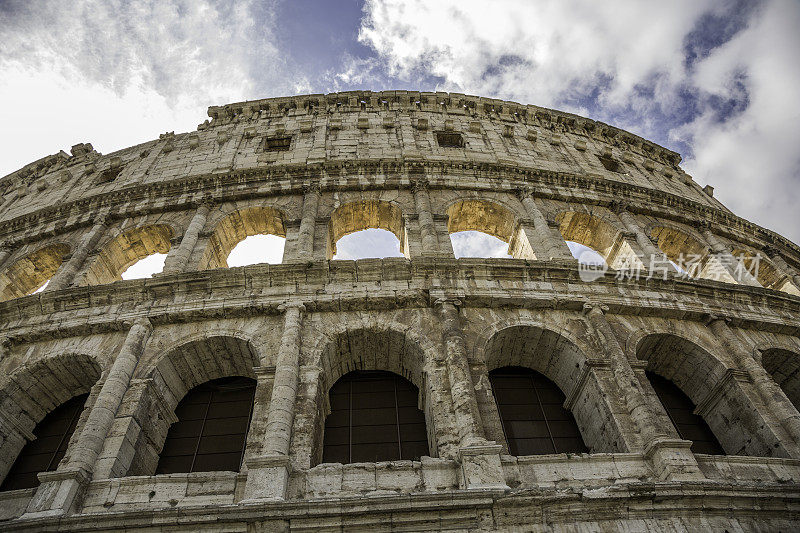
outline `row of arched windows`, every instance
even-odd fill
[[[322,459],[324,463],[349,463],[400,460],[418,460],[429,453],[425,415],[419,407],[419,389],[409,381],[395,373],[383,371],[352,371],[341,377],[329,390],[330,411],[325,420]],[[246,377],[228,377],[209,381],[190,390],[174,409],[177,420],[170,427],[157,464],[156,474],[211,471],[240,471],[252,415],[256,381]],[[565,406],[565,395],[553,382],[540,373],[527,368],[510,366],[491,370],[489,377],[509,452],[516,456],[589,452],[573,415]],[[64,454],[88,396],[84,394],[71,399],[48,414],[34,429],[35,439],[26,444],[0,487],[4,491],[38,486],[37,473],[55,469]],[[661,376],[648,372],[647,376],[680,437],[691,442],[694,453],[724,454],[723,449],[703,419],[694,413],[695,405],[676,385]]]
[[[404,220],[398,208],[389,202],[371,200],[345,204],[336,209],[330,219],[328,257],[350,259],[409,255]],[[245,208],[228,215],[217,222],[197,268],[206,269],[266,262],[281,262],[286,231],[282,214],[276,209],[263,206]],[[532,259],[530,246],[525,246],[514,214],[506,207],[488,200],[461,200],[448,207],[448,228],[456,257],[512,257]],[[556,223],[573,256],[584,262],[604,263],[615,269],[636,264],[646,268],[650,266],[639,261],[629,243],[620,237],[622,230],[597,216],[569,210],[558,215]],[[163,223],[127,231],[108,242],[91,265],[81,282],[85,284],[108,283],[125,277],[126,270],[144,259],[160,257],[160,266],[171,245],[172,229]],[[677,270],[695,278],[705,278],[735,282],[730,273],[699,239],[671,227],[658,226],[651,229],[649,237]],[[36,251],[0,272],[0,299],[8,299],[29,294],[41,288],[56,271],[69,250],[65,244],[54,244]],[[755,275],[760,285],[800,295],[800,289],[765,258],[743,248],[731,249],[732,256]],[[348,247],[346,242],[358,234],[370,240]],[[249,241],[255,246],[249,251],[242,247]],[[155,261],[149,272],[160,271]],[[362,232],[373,232],[368,237]],[[272,239],[268,244],[265,235]]]

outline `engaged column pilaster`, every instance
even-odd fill
[[[208,215],[212,207],[211,202],[203,202],[197,209],[178,246],[171,248],[166,258],[163,273],[165,274],[178,273],[186,271],[188,263],[199,237],[205,226]]]
[[[64,289],[70,286],[86,260],[88,256],[93,250],[107,229],[105,217],[100,217],[88,233],[83,236],[79,244],[72,253],[70,258],[61,266],[53,277],[45,290],[48,291]]]

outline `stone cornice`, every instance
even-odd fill
[[[588,285],[580,280],[576,266],[557,262],[531,262],[513,259],[478,260],[432,259],[407,260],[399,259],[321,262],[295,265],[265,265],[165,275],[149,279],[124,281],[106,285],[80,287],[37,294],[0,303],[0,326],[13,344],[121,330],[124,322],[147,316],[154,325],[245,316],[277,315],[288,297],[306,301],[307,312],[428,308],[435,291],[457,292],[465,308],[518,308],[581,311],[588,300],[608,307],[611,314],[629,314],[701,321],[710,314],[733,320],[735,326],[796,335],[800,332],[800,298],[768,289],[709,281],[685,281],[677,279],[616,280],[612,272]],[[504,288],[467,289],[468,283],[477,280],[503,281]],[[354,288],[326,293],[325,287],[345,283]],[[447,280],[451,287],[431,286],[431,280]],[[375,289],[375,282],[387,281],[387,290]],[[307,293],[296,293],[296,286],[301,281]],[[408,289],[397,290],[396,281],[404,281]]]
[[[495,163],[386,160],[332,161],[318,164],[259,167],[223,173],[213,173],[129,187],[92,196],[25,214],[4,222],[0,228],[0,237],[13,242],[30,242],[45,234],[55,234],[92,224],[94,214],[103,209],[112,211],[117,218],[152,212],[186,209],[199,200],[221,202],[283,194],[301,194],[309,179],[315,181],[323,189],[349,190],[409,188],[424,173],[431,189],[440,188],[491,190],[506,190],[510,195],[535,181],[534,195],[566,202],[600,203],[611,206],[613,201],[625,201],[632,205],[631,211],[685,223],[693,226],[703,221],[713,223],[715,232],[760,249],[768,245],[780,245],[795,256],[795,262],[800,264],[800,247],[776,233],[752,223],[724,209],[709,206],[665,191],[609,180],[599,175],[569,173]],[[465,176],[484,185],[466,187],[443,174],[457,178]],[[352,177],[342,184],[342,174]],[[380,180],[374,179],[379,175],[389,177]],[[495,182],[499,179],[506,181],[503,185]],[[264,182],[269,182],[271,187],[264,187]]]

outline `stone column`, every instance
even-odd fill
[[[108,373],[83,427],[69,454],[69,460],[64,468],[51,472],[39,473],[41,483],[28,507],[25,518],[70,514],[82,499],[82,494],[88,484],[92,479],[95,465],[130,382],[142,352],[152,330],[152,326],[148,318],[140,318],[135,321],[129,331],[122,347]]]
[[[657,247],[641,228],[629,210],[629,205],[626,203],[618,203],[612,206],[628,232],[633,235],[636,243],[644,255],[642,262],[645,268],[650,274],[655,276],[661,273],[666,278],[668,272],[675,273],[679,272],[663,252]]]
[[[0,270],[4,265],[4,263],[8,260],[12,253],[12,247],[7,243],[0,243]]]
[[[285,499],[288,485],[290,470],[289,449],[294,418],[300,368],[300,350],[303,304],[299,302],[291,302],[284,305],[284,326],[277,358],[271,399],[268,412],[264,443],[261,456],[255,457],[248,461],[248,476],[245,488],[245,499]]]
[[[701,232],[712,253],[721,264],[737,283],[752,286],[761,287],[760,283],[752,276],[738,258],[733,257],[730,249],[717,238],[710,229],[709,225],[704,223],[700,225]]]
[[[764,250],[765,255],[770,258],[773,264],[783,275],[787,277],[796,288],[800,291],[800,274],[791,267],[788,264],[783,258],[778,250],[773,247],[766,247]]]
[[[413,192],[416,210],[418,217],[422,248],[421,255],[436,255],[439,251],[439,244],[431,210],[427,179],[418,179],[413,182]]]
[[[529,217],[532,221],[534,229],[534,234],[531,239],[531,246],[538,260],[564,259],[573,261],[574,259],[560,232],[556,235],[556,228],[552,228],[539,208],[530,189],[525,188],[518,190],[518,195]]]
[[[197,209],[179,244],[171,248],[165,260],[165,265],[162,272],[165,274],[180,273],[186,271],[188,263],[199,237],[205,226],[207,218],[212,206],[210,202],[203,202]]]
[[[470,371],[465,344],[459,318],[458,306],[462,303],[454,298],[439,298],[433,303],[442,324],[446,366],[459,440],[459,456],[462,468],[462,487],[470,489],[474,488],[489,489],[506,489],[500,458],[503,446],[484,438],[475,390]]]
[[[312,261],[314,258],[314,238],[316,230],[316,222],[320,197],[320,188],[318,183],[312,183],[305,188],[304,193],[300,228],[297,236],[295,253],[287,260],[302,261]]]
[[[98,218],[98,219],[89,232],[84,235],[78,245],[72,252],[71,256],[58,270],[51,280],[45,291],[59,290],[66,288],[72,283],[89,255],[93,250],[107,229],[105,217]]]
[[[733,358],[739,368],[744,371],[755,386],[759,396],[794,443],[795,451],[800,445],[800,414],[797,409],[786,396],[783,391],[759,362],[754,359],[750,352],[737,337],[729,327],[726,319],[714,316],[710,316],[708,323],[708,327],[721,343],[725,349]]]
[[[601,304],[586,303],[583,307],[593,330],[611,363],[611,368],[629,412],[639,430],[645,446],[643,453],[654,469],[659,479],[681,480],[686,479],[702,479],[703,476],[690,450],[691,442],[677,439],[670,435],[660,426],[653,407],[614,333],[605,315],[608,306]]]

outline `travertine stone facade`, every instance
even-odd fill
[[[0,492],[0,529],[11,531],[133,529],[182,531],[523,530],[796,530],[800,523],[800,246],[731,213],[678,167],[679,155],[615,127],[558,111],[459,94],[395,91],[342,93],[269,99],[209,108],[210,119],[188,134],[165,133],[156,140],[102,156],[87,143],[42,159],[0,180],[0,477],[4,477],[41,419],[74,395],[90,393],[63,460],[35,488]],[[321,464],[329,388],[352,369],[386,370],[402,375],[419,389],[431,453],[417,461]],[[188,390],[225,375],[256,379],[255,403],[241,471],[153,475],[176,408]],[[508,365],[528,367],[546,376],[562,391],[590,453],[511,456],[487,373]],[[644,372],[666,376],[691,399],[728,455],[693,454],[674,428]],[[332,261],[339,237],[368,227],[392,231],[405,258]],[[265,233],[286,237],[283,264],[227,268],[227,255],[246,236]],[[480,230],[508,242],[511,259],[454,259],[450,232]],[[584,281],[566,241],[577,241],[599,251],[611,269],[593,281]],[[156,252],[168,254],[164,272],[146,280],[121,281],[120,273],[139,259]],[[686,278],[666,261],[697,256],[695,277]],[[760,258],[758,273],[740,276],[742,258]],[[633,265],[643,276],[617,275]]]

